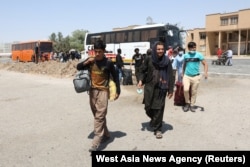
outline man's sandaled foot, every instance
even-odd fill
[[[96,146],[92,146],[89,148],[89,152],[98,151],[98,147]]]
[[[161,131],[157,131],[156,130],[155,135],[157,139],[161,139],[163,136],[162,137],[162,132]]]

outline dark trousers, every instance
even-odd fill
[[[163,118],[164,112],[164,106],[160,109],[151,109],[147,111],[146,112],[147,115],[151,118],[150,125],[156,133],[156,131],[161,131]]]
[[[137,82],[138,84],[139,80],[139,73],[140,67],[135,67],[135,74]]]
[[[35,63],[38,64],[39,60],[40,56],[39,58],[39,54],[35,54]]]

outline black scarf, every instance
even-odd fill
[[[168,87],[168,84],[169,78],[167,70],[168,70],[168,65],[170,61],[168,57],[164,55],[159,58],[157,55],[156,48],[157,44],[153,46],[152,53],[152,59],[153,65],[157,68],[155,69],[159,69],[159,82],[158,87],[160,88],[160,92],[159,97],[167,96],[166,95]]]

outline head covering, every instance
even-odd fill
[[[168,65],[170,61],[168,57],[163,54],[161,57],[158,57],[156,50],[158,45],[161,43],[157,42],[153,47],[152,52],[152,59],[153,65],[157,68],[155,69],[159,69],[159,79],[158,83],[159,83],[158,87],[160,88],[160,92],[159,97],[161,97],[165,96],[168,88],[168,84],[169,78],[167,71],[168,69]]]

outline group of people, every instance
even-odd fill
[[[178,53],[173,61],[169,57],[165,55],[165,44],[159,41],[150,49],[149,49],[144,57],[139,53],[139,49],[135,49],[135,54],[132,59],[135,60],[135,73],[137,80],[137,86],[144,89],[144,94],[143,101],[146,114],[150,119],[149,124],[153,131],[156,138],[159,139],[163,138],[162,131],[162,125],[166,98],[171,99],[173,96],[174,90],[175,78],[173,77],[175,69],[178,71],[178,81],[183,82],[184,88],[184,94],[186,101],[186,105],[182,108],[185,112],[189,110],[195,111],[194,105],[196,100],[198,87],[201,79],[200,70],[200,61],[204,67],[204,75],[206,79],[208,76],[208,66],[202,54],[196,51],[196,45],[193,41],[188,44],[188,51],[185,55],[182,49],[178,47]],[[90,69],[91,74],[92,86],[89,92],[90,105],[94,118],[94,137],[91,146],[89,150],[90,152],[98,150],[101,143],[106,141],[111,137],[107,127],[106,120],[109,93],[108,82],[112,78],[116,85],[116,93],[115,100],[117,100],[121,92],[119,79],[120,77],[117,72],[123,68],[123,64],[121,56],[121,50],[118,50],[116,69],[113,62],[107,59],[104,54],[106,46],[102,40],[97,40],[94,46],[95,57],[91,57],[77,64],[77,70]],[[191,99],[189,96],[189,88],[192,89]],[[110,67],[106,67],[108,63]]]
[[[78,59],[77,60],[81,59],[81,54],[77,51],[65,51],[67,52],[52,53],[52,55],[51,59],[55,60],[59,60],[61,62],[66,62],[71,59],[72,60]]]
[[[225,65],[232,66],[233,64],[232,60],[233,54],[233,52],[231,48],[229,46],[228,50],[227,50],[223,53],[223,50],[220,48],[218,48],[216,53],[219,59],[222,58],[222,54],[225,54],[225,56],[226,60]]]

